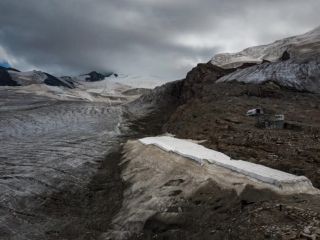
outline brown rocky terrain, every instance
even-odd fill
[[[209,63],[200,64],[189,73],[185,80],[174,83],[175,91],[170,86],[166,92],[162,88],[162,93],[174,108],[167,111],[164,103],[158,104],[151,115],[136,125],[140,130],[151,129],[174,134],[180,138],[188,138],[198,140],[205,140],[202,145],[223,152],[235,159],[241,159],[261,164],[298,175],[306,175],[316,187],[320,188],[320,98],[319,94],[282,87],[273,81],[269,81],[259,85],[255,84],[247,84],[236,82],[216,83],[217,79],[233,71],[220,68]],[[209,183],[202,186],[191,197],[178,199],[170,211],[177,213],[177,217],[172,221],[162,217],[157,214],[147,220],[142,233],[133,237],[133,239],[318,239],[320,235],[319,228],[320,200],[318,196],[299,195],[282,197],[269,192],[248,189],[239,196],[233,191],[218,188],[214,183]],[[267,114],[285,114],[285,129],[268,129],[256,127],[256,118],[246,116],[247,110],[261,106]]]
[[[272,82],[261,85],[235,83],[216,83],[208,81],[201,84],[201,88],[193,85],[183,98],[188,97],[196,87],[195,95],[180,106],[165,125],[163,131],[172,133],[182,138],[189,138],[201,140],[206,140],[204,146],[224,152],[236,159],[243,159],[299,175],[305,175],[310,178],[316,187],[320,187],[320,111],[319,107],[320,101],[320,96],[316,94],[285,89]],[[247,110],[261,106],[265,112],[273,114],[284,114],[287,128],[283,129],[262,129],[255,126],[257,120],[246,116]]]

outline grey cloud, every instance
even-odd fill
[[[81,73],[91,70],[113,70],[119,72],[139,74],[157,75],[172,79],[183,77],[190,68],[199,61],[207,62],[215,53],[222,51],[235,51],[253,44],[266,43],[286,36],[305,32],[318,25],[320,18],[319,14],[320,4],[319,0],[230,0],[226,1],[214,0],[87,0],[0,0],[0,47],[6,51],[6,57],[11,57],[17,68],[25,69],[34,67],[58,74],[70,74]]]

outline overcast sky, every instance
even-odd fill
[[[248,46],[267,43],[281,38],[306,32],[320,25],[320,0],[178,0],[0,0],[0,62],[6,61],[18,69],[25,70],[37,69],[60,75],[85,73],[90,70],[111,70],[122,73],[141,75],[154,75],[169,79],[176,79],[184,77],[193,66],[200,62],[207,62],[215,53],[238,51]]]

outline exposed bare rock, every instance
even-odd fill
[[[139,117],[146,114],[153,112],[164,111],[168,114],[176,108],[179,104],[181,96],[181,91],[183,82],[181,81],[176,81],[167,83],[152,90],[143,95],[139,98],[131,103],[127,107],[128,111],[134,116]]]
[[[204,89],[206,84],[215,82],[220,78],[224,76],[229,73],[231,73],[236,70],[234,69],[225,69],[215,66],[210,63],[206,63],[208,64],[199,64],[189,72],[188,73],[185,79],[182,83],[181,94],[181,102],[185,102],[194,97],[197,97],[202,90]]]
[[[6,68],[0,68],[0,86],[19,86],[19,84],[11,78],[11,77]]]
[[[14,70],[9,70],[8,72],[13,80],[17,82],[20,85],[25,86],[33,84],[43,84],[43,83],[50,86],[54,86],[70,88],[71,89],[75,87],[73,82],[65,80],[66,79],[58,78],[56,77],[47,73],[39,71],[22,72],[12,71]]]

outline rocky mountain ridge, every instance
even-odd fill
[[[217,82],[225,82],[236,81],[246,83],[260,84],[271,81],[281,86],[300,91],[304,91],[320,93],[320,27],[319,27],[305,34],[277,41],[271,44],[248,48],[238,53],[232,54],[217,54],[209,63],[225,69],[236,69],[235,71],[220,78]],[[245,63],[248,67],[243,67]]]
[[[319,58],[320,48],[320,26],[315,29],[304,34],[283,39],[274,42],[270,44],[252,47],[247,48],[240,52],[236,53],[224,53],[218,54],[213,57],[210,62],[214,65],[224,68],[236,68],[240,66],[244,63],[262,63],[263,61],[274,62],[280,61],[283,56],[285,52],[288,57],[293,59],[297,62],[301,62],[308,61]]]
[[[1,75],[0,80],[0,86],[26,86],[34,84],[44,84],[50,86],[55,86],[68,88],[70,89],[75,88],[75,84],[74,82],[67,79],[59,78],[45,72],[39,71],[34,70],[34,71],[21,72],[15,69],[11,68],[0,67],[0,71]]]

